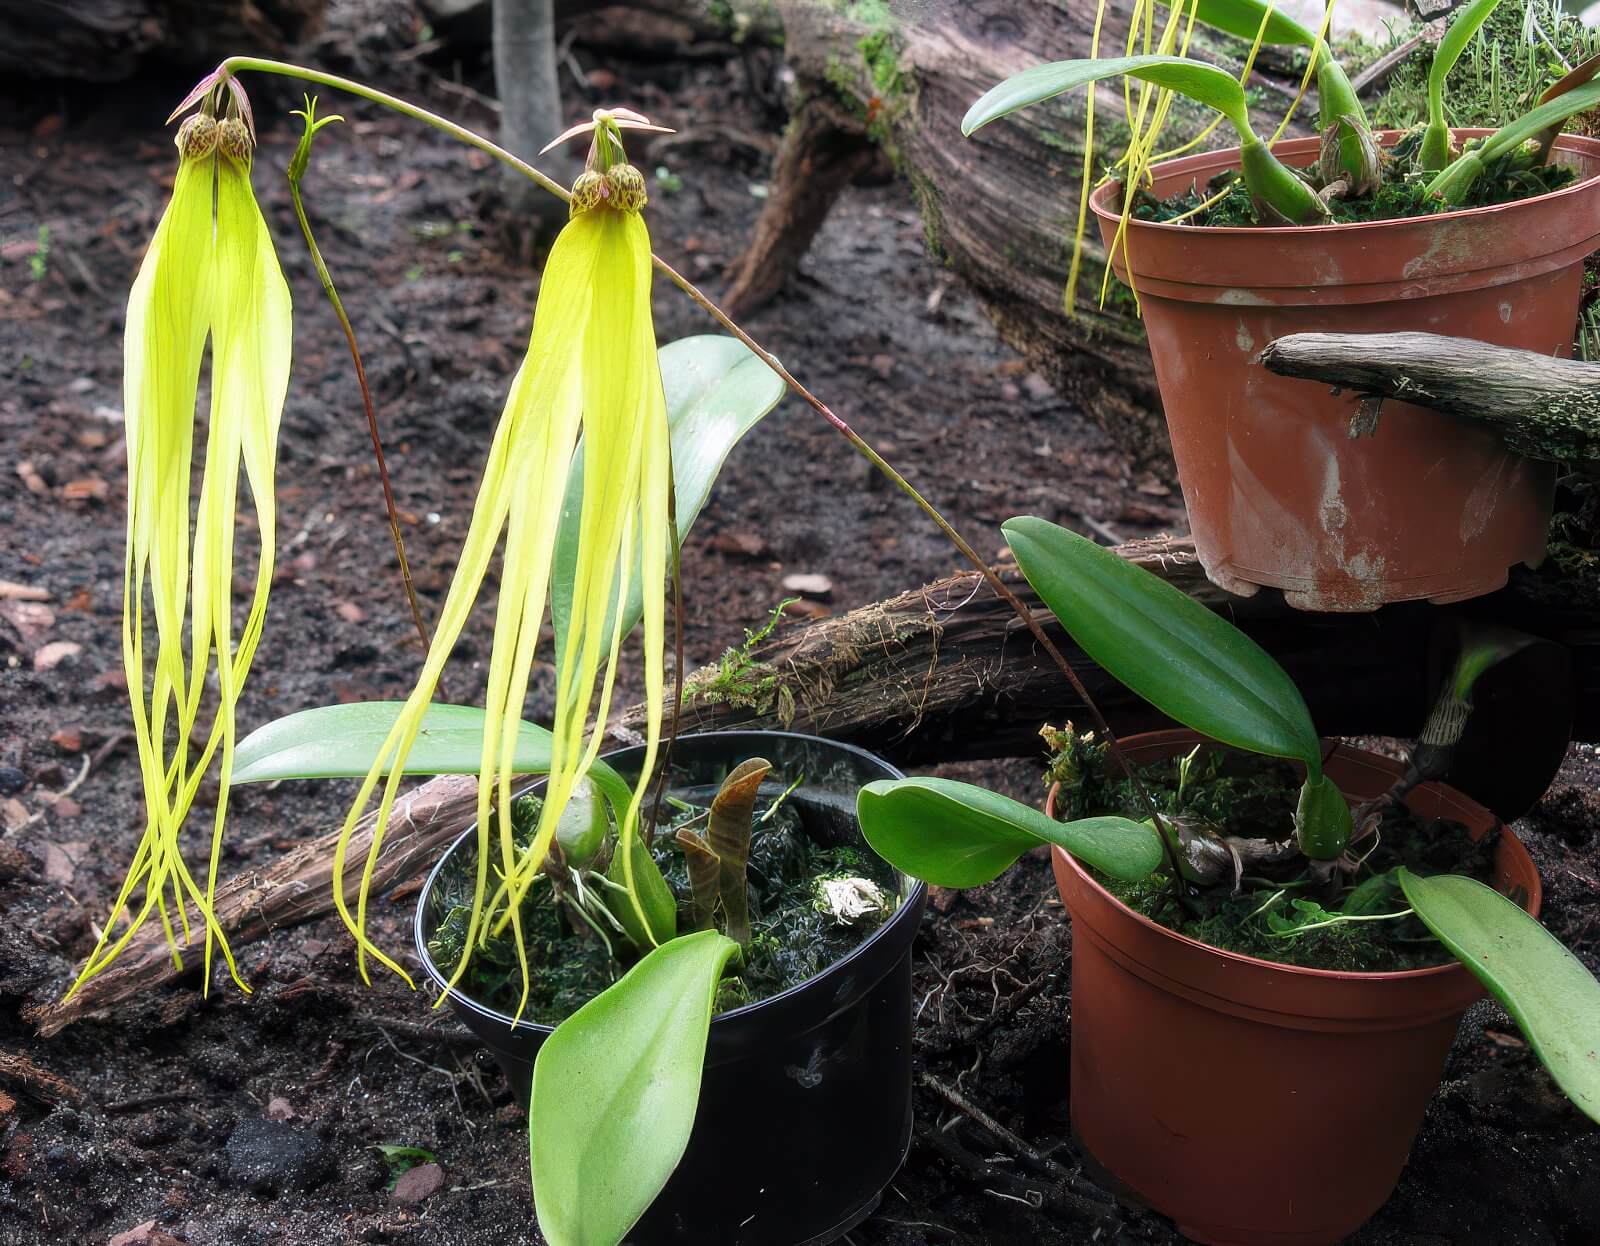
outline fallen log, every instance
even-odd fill
[[[279,928],[318,918],[333,911],[333,851],[339,837],[338,828],[303,842],[268,869],[239,875],[220,886],[215,898],[215,913],[232,946],[238,948]],[[395,806],[371,886],[372,895],[419,875],[437,861],[443,850],[476,816],[477,777],[448,775],[434,778],[401,797]],[[184,968],[175,967],[160,923],[150,922],[133,938],[116,961],[65,1002],[36,1009],[27,1014],[42,1036],[50,1036],[76,1020],[110,1011],[119,1004],[174,981],[197,966],[192,956]],[[346,898],[353,905],[358,895],[362,865],[370,848],[375,815],[370,813],[357,827],[350,842],[345,885]],[[190,926],[198,932],[204,928],[197,911],[190,905]]]
[[[1532,458],[1552,460],[1600,473],[1600,365],[1485,344],[1472,340],[1419,332],[1370,334],[1303,333],[1286,336],[1268,344],[1260,359],[1274,373],[1351,389],[1376,399],[1394,398],[1493,427],[1511,449]],[[1372,432],[1382,412],[1370,408],[1351,436]]]
[[[95,82],[116,82],[132,76],[148,61],[157,60],[198,70],[208,68],[229,54],[278,56],[315,34],[321,25],[328,0],[0,0],[0,78],[31,79],[59,78]]]
[[[829,167],[819,153],[871,144],[885,149],[916,192],[930,251],[971,287],[1003,337],[1058,390],[1097,420],[1123,448],[1140,457],[1166,454],[1168,443],[1147,346],[1129,300],[1113,280],[1105,310],[1098,304],[1106,257],[1092,228],[1075,320],[1063,314],[1062,301],[1077,221],[1085,92],[1076,92],[1020,112],[968,139],[961,137],[960,119],[982,92],[1004,78],[1039,62],[1089,56],[1097,5],[1085,0],[1053,0],[1019,9],[1013,0],[980,0],[916,10],[916,21],[899,22],[882,6],[837,6],[810,0],[776,0],[785,28],[785,58],[795,78],[793,114],[806,122],[789,128],[751,246],[732,270],[725,303],[734,315],[746,314],[775,293],[793,271],[846,178],[813,174]],[[1101,86],[1095,165],[1115,157],[1126,137],[1121,85]],[[1162,144],[1175,146],[1195,135],[1212,116],[1178,100]],[[1204,58],[1231,65],[1237,44],[1197,28],[1192,48]],[[1121,0],[1109,5],[1101,48],[1123,47],[1131,4]],[[1293,95],[1289,83],[1258,75],[1273,129]]]
[[[686,679],[683,731],[773,728],[812,732],[862,745],[902,765],[1040,754],[1039,725],[1086,719],[1084,708],[1005,603],[984,586],[976,572],[965,572],[839,616],[781,630],[746,654],[736,653]],[[1449,607],[1406,602],[1363,615],[1316,615],[1289,609],[1275,592],[1239,600],[1208,583],[1187,540],[1152,539],[1118,547],[1125,556],[1225,614],[1280,662],[1303,693],[1317,727],[1326,734],[1415,737],[1453,652],[1455,619],[1488,619],[1553,642],[1483,678],[1476,727],[1448,778],[1498,809],[1520,812],[1543,791],[1572,738],[1600,740],[1600,633],[1594,626],[1594,601],[1573,593],[1561,577],[1522,571],[1498,594]],[[1013,565],[997,571],[1035,613],[1119,734],[1171,724],[1099,669],[1073,645]],[[622,714],[617,733],[635,739],[644,726],[642,705]]]

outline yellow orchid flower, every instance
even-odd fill
[[[175,961],[182,962],[167,903],[175,903],[186,939],[192,936],[186,898],[206,925],[205,966],[208,981],[214,939],[221,946],[235,980],[244,987],[212,908],[235,736],[235,707],[261,634],[272,572],[275,539],[274,476],[277,433],[288,378],[292,332],[290,295],[249,182],[253,139],[246,113],[218,120],[208,112],[186,120],[176,136],[181,158],[173,192],[130,292],[126,323],[124,395],[129,471],[123,646],[146,809],[146,829],[102,935],[73,989],[109,965],[153,911],[161,917]],[[240,463],[249,481],[261,541],[254,595],[243,631],[234,639],[231,590]],[[181,856],[179,836],[202,779],[220,748],[220,785],[204,891]],[[211,400],[199,504],[191,536],[190,507],[196,396],[210,338]],[[214,655],[217,704],[203,747],[194,757],[192,741]],[[147,589],[157,639],[153,665],[146,662],[145,631]],[[117,921],[126,915],[128,925],[112,942]]]
[[[648,720],[646,760],[619,831],[634,835],[659,736],[664,674],[664,587],[668,558],[670,453],[667,416],[650,305],[652,275],[650,238],[640,212],[646,201],[643,176],[623,157],[620,130],[652,128],[634,113],[596,112],[588,167],[573,187],[569,220],[551,249],[541,284],[528,354],[517,372],[492,443],[471,522],[423,671],[349,811],[334,859],[335,902],[356,939],[363,978],[368,954],[410,980],[365,934],[367,892],[406,761],[442,671],[480,591],[497,543],[505,541],[488,678],[478,800],[478,873],[466,945],[470,948],[490,930],[515,926],[526,1002],[529,971],[520,935],[519,902],[546,858],[561,812],[598,754],[613,692],[623,610],[612,608],[637,563],[643,587],[643,646]],[[545,616],[565,487],[580,433],[584,441],[583,492],[570,618],[560,652],[551,768],[540,822],[528,850],[518,851],[511,836],[512,759],[540,629]],[[343,885],[348,840],[369,799],[387,775],[355,909],[351,914]],[[487,905],[492,810],[499,828],[498,891]],[[632,852],[623,851],[624,884],[633,892]],[[460,979],[470,953],[454,969],[452,983]]]

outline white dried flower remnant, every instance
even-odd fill
[[[878,884],[869,879],[853,876],[830,876],[817,879],[814,885],[816,909],[840,925],[856,925],[865,922],[875,924],[883,919],[892,909],[892,901]]]

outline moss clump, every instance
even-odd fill
[[[1600,50],[1600,32],[1586,28],[1580,20],[1549,0],[1526,0],[1499,6],[1476,35],[1446,81],[1445,100],[1449,124],[1462,127],[1500,127],[1529,110],[1541,93],[1572,67]],[[1394,72],[1372,110],[1371,122],[1378,128],[1407,129],[1427,121],[1426,90],[1434,43],[1426,42]],[[1397,27],[1388,40],[1370,42],[1354,36],[1341,43],[1338,54],[1353,74],[1416,33],[1416,25]],[[1566,128],[1581,133],[1592,133],[1593,122],[1580,116],[1567,123]]]
[[[1204,191],[1193,190],[1161,201],[1143,192],[1136,200],[1133,214],[1136,219],[1165,223],[1183,217],[1193,226],[1251,227],[1265,223],[1245,187],[1232,170],[1213,177]],[[1576,175],[1573,167],[1555,164],[1529,167],[1517,152],[1489,167],[1474,183],[1459,208],[1471,208],[1501,204],[1555,191],[1572,183]],[[1426,194],[1427,178],[1390,173],[1373,194],[1355,199],[1332,199],[1327,224],[1370,222],[1426,216],[1442,210],[1440,203]],[[1408,167],[1420,136],[1413,131],[1386,153],[1386,170]]]
[[[780,684],[778,670],[753,658],[753,650],[773,632],[783,617],[786,607],[798,598],[786,598],[775,607],[767,621],[758,629],[745,629],[745,641],[738,646],[727,649],[716,664],[701,669],[685,680],[685,694],[689,700],[703,704],[727,704],[750,709],[759,714],[766,714],[776,707],[785,726],[792,720],[794,710],[792,693]]]
[[[752,938],[738,967],[718,988],[717,1012],[768,998],[816,975],[860,945],[898,905],[898,881],[891,867],[854,844],[832,842],[812,824],[836,822],[828,810],[808,808],[803,795],[758,798],[748,873]],[[523,903],[520,916],[532,974],[524,1020],[553,1026],[614,982],[627,970],[595,935],[554,898],[550,880],[542,877]],[[467,928],[476,858],[470,843],[452,855],[430,901],[437,924],[427,946],[435,964],[447,972],[459,961]],[[672,792],[664,809],[665,824],[655,837],[653,855],[678,902],[679,934],[691,932],[692,900],[683,853],[672,832],[683,825],[702,826],[715,789]],[[509,1015],[516,1012],[522,985],[515,945],[509,932],[479,945],[459,989],[476,1001]],[[819,881],[844,874],[875,883],[888,902],[883,912],[846,924],[819,910],[815,896]],[[540,799],[523,795],[512,804],[513,840],[524,849],[537,829]]]
[[[1494,836],[1471,842],[1458,822],[1407,817],[1386,822],[1377,842],[1348,883],[1314,881],[1300,856],[1275,865],[1252,865],[1236,894],[1230,881],[1212,888],[1185,887],[1181,898],[1164,872],[1132,884],[1097,875],[1098,881],[1129,907],[1179,933],[1218,948],[1287,965],[1355,972],[1388,972],[1449,963],[1452,958],[1415,917],[1350,921],[1403,912],[1407,908],[1394,873],[1400,865],[1419,874],[1460,873],[1485,881],[1492,876]],[[1234,753],[1203,745],[1185,774],[1179,757],[1137,767],[1139,779],[1163,815],[1205,824],[1221,835],[1278,842],[1291,839],[1300,778],[1289,763]],[[1104,745],[1069,728],[1045,733],[1054,754],[1046,780],[1063,784],[1055,812],[1065,820],[1110,813],[1143,820],[1148,812],[1129,779],[1110,776]]]

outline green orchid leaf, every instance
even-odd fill
[[[1401,868],[1399,878],[1407,900],[1422,922],[1510,1013],[1557,1084],[1587,1117],[1600,1123],[1600,984],[1578,959],[1526,911],[1488,886],[1459,874],[1422,878]]]
[[[1502,0],[1476,0],[1457,13],[1435,49],[1427,83],[1428,124],[1423,137],[1420,156],[1421,168],[1431,171],[1441,169],[1449,162],[1451,138],[1444,107],[1444,87],[1447,77],[1478,30],[1497,7]]]
[[[1486,162],[1503,157],[1521,144],[1537,136],[1549,126],[1558,126],[1572,116],[1600,104],[1600,82],[1592,80],[1542,103],[1486,138],[1478,154]]]
[[[1303,761],[1312,782],[1322,774],[1319,738],[1301,694],[1279,664],[1256,643],[1204,605],[1113,552],[1063,528],[1032,516],[1009,520],[1002,528],[1019,566],[1039,596],[1089,657],[1131,690],[1175,720],[1219,742],[1251,752]]]
[[[1147,55],[1118,58],[1069,60],[1036,65],[991,88],[970,107],[960,126],[965,137],[987,124],[1027,106],[1048,100],[1078,87],[1112,77],[1127,75],[1170,89],[1216,111],[1228,118],[1243,138],[1251,135],[1247,103],[1243,89],[1232,75],[1216,66],[1179,56]]]
[[[633,856],[632,865],[633,882],[639,901],[638,911],[626,896],[615,894],[607,898],[607,905],[622,925],[635,946],[646,953],[655,946],[667,944],[677,934],[677,907],[676,900],[653,855],[636,831],[628,836],[628,843]],[[607,871],[607,877],[619,886],[626,886],[622,849],[620,842]],[[640,910],[645,921],[640,922]]]
[[[785,396],[784,381],[738,340],[720,335],[699,335],[675,341],[661,348],[658,355],[668,413],[678,534],[684,539],[706,503],[717,476],[733,447]],[[557,661],[562,653],[571,609],[583,489],[583,450],[581,445],[572,459],[555,552],[551,606]],[[643,614],[642,584],[636,556],[621,633],[625,637]]]
[[[1593,80],[1600,71],[1600,52],[1587,58],[1544,91],[1536,102],[1543,105]],[[1535,165],[1546,164],[1555,139],[1559,134],[1559,121],[1547,127],[1536,136],[1538,147],[1534,160]]]
[[[535,1061],[529,1117],[530,1154],[536,1213],[540,1230],[551,1246],[616,1246],[654,1200],[683,1155],[695,1120],[709,1026],[717,985],[738,944],[713,930],[666,942],[640,961],[625,977],[574,1013],[546,1040]]]
[[[1441,199],[1448,205],[1459,204],[1488,165],[1510,154],[1523,143],[1541,138],[1551,127],[1558,127],[1573,115],[1600,105],[1600,81],[1591,80],[1539,105],[1486,138],[1479,147],[1466,151],[1435,176],[1426,189],[1427,193]]]
[[[385,740],[404,709],[405,702],[379,701],[320,707],[291,714],[260,727],[239,743],[234,755],[233,783],[267,782],[287,779],[364,778],[375,763]],[[472,774],[479,772],[485,711],[475,706],[433,704],[423,713],[421,729],[404,765],[404,773],[413,775]],[[524,774],[544,774],[549,769],[551,736],[546,728],[523,722],[514,757],[514,771]],[[629,786],[604,761],[596,761],[589,774],[616,809],[626,809],[630,796]]]
[[[1316,33],[1294,21],[1277,8],[1258,0],[1198,0],[1193,9],[1193,15],[1198,22],[1253,43],[1265,18],[1267,25],[1263,38],[1263,44],[1314,47],[1318,40]],[[1185,13],[1189,12],[1189,0],[1178,0],[1183,4]],[[1161,0],[1168,8],[1173,7],[1175,0]]]
[[[1147,877],[1164,859],[1158,836],[1150,826],[1121,817],[1098,817],[1063,823],[1020,802],[972,785],[935,777],[874,781],[861,789],[856,802],[861,831],[873,850],[899,870],[935,885],[962,888],[984,885],[999,876],[1025,852],[1042,844],[1058,845],[1086,863],[1118,878],[1134,881]]]
[[[1333,860],[1344,853],[1353,830],[1353,818],[1349,803],[1340,788],[1324,774],[1305,780],[1299,794],[1295,816],[1297,842],[1305,856],[1314,860]]]

